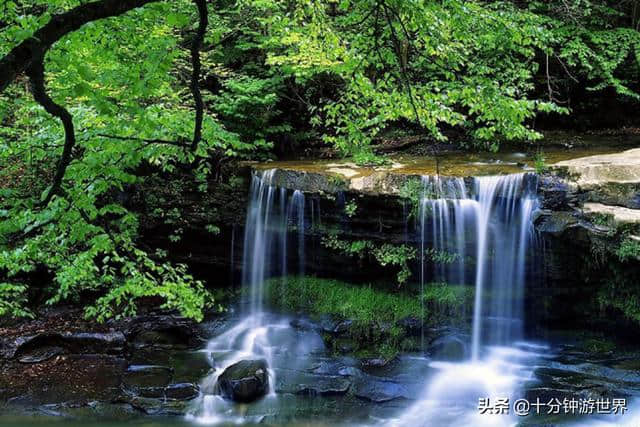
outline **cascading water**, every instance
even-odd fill
[[[538,348],[530,344],[516,342],[522,337],[522,294],[527,275],[525,262],[535,240],[531,216],[537,206],[534,175],[511,175],[507,176],[475,178],[470,186],[461,178],[425,178],[423,198],[419,210],[421,250],[421,282],[423,288],[434,281],[476,288],[469,363],[454,363],[444,360],[433,360],[430,365],[436,372],[427,385],[422,398],[395,422],[399,425],[499,425],[513,420],[478,414],[477,405],[479,397],[493,398],[516,395],[518,387],[532,372],[531,361],[537,357]],[[216,394],[215,386],[219,375],[230,365],[244,359],[266,359],[270,370],[271,402],[266,406],[274,408],[278,405],[274,389],[276,369],[289,371],[308,355],[311,347],[322,348],[321,338],[302,337],[290,327],[288,319],[266,313],[263,302],[265,279],[303,273],[305,257],[305,197],[301,191],[288,191],[273,185],[275,170],[253,174],[243,248],[243,284],[248,293],[240,320],[228,330],[211,341],[206,350],[211,356],[215,370],[201,384],[202,394],[189,418],[200,423],[251,422],[250,416]],[[318,216],[310,207],[311,222]]]
[[[269,170],[253,174],[250,192],[250,197],[245,227],[242,282],[248,293],[248,299],[244,304],[241,319],[232,327],[209,342],[206,350],[210,355],[214,370],[201,383],[202,392],[188,418],[199,423],[210,424],[221,422],[238,422],[247,419],[237,413],[233,405],[218,395],[216,389],[217,377],[229,366],[242,360],[253,359],[265,359],[268,366],[273,367],[274,354],[290,329],[288,320],[267,314],[264,309],[265,280],[280,276],[284,279],[289,271],[289,253],[298,253],[298,262],[292,273],[303,274],[304,264],[305,196],[299,191],[291,192],[273,185],[275,170]],[[275,397],[275,370],[269,368],[270,397]],[[293,229],[297,232],[296,239],[291,239],[288,232]]]
[[[473,285],[475,289],[470,361],[465,363],[453,363],[446,361],[434,361],[430,365],[439,371],[428,384],[421,399],[397,421],[398,425],[507,425],[513,422],[512,418],[478,414],[477,404],[480,398],[514,397],[517,393],[517,387],[532,375],[531,361],[537,357],[540,346],[519,342],[522,337],[522,300],[526,277],[526,260],[536,240],[531,217],[537,206],[535,175],[518,174],[503,176],[479,177],[473,179],[473,195],[468,195],[462,179],[425,179],[425,192],[420,211],[420,225],[422,257],[421,285],[426,286],[427,274],[433,282],[445,282],[457,285]],[[469,270],[469,257],[474,257],[475,269]],[[433,265],[432,272],[427,271],[428,265]]]

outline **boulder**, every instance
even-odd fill
[[[0,355],[8,359],[17,358],[24,363],[35,363],[47,360],[52,357],[61,353],[80,354],[121,354],[126,346],[125,336],[120,332],[48,332],[8,339],[3,342]]]
[[[269,385],[269,380],[267,362],[263,359],[258,360],[244,360],[236,363],[226,368],[223,373],[219,376],[216,388],[220,394],[226,398],[239,402],[252,402],[268,393]]]
[[[428,353],[435,359],[451,361],[459,361],[467,358],[467,344],[468,338],[458,333],[452,333],[436,338],[429,344]]]
[[[149,346],[178,347],[195,348],[203,346],[206,341],[201,330],[194,321],[179,316],[163,315],[150,315],[148,316],[139,316],[125,321],[121,326],[128,340],[138,347]]]

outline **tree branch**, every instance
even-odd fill
[[[62,154],[58,162],[53,180],[51,186],[44,199],[42,204],[47,205],[55,194],[60,190],[62,181],[66,170],[71,160],[72,151],[76,141],[72,116],[65,108],[58,104],[56,104],[46,91],[44,75],[44,58],[42,57],[30,65],[26,72],[29,77],[32,93],[34,98],[47,112],[61,121],[64,127],[65,137]]]
[[[97,20],[117,16],[146,4],[161,1],[159,0],[102,0],[83,4],[62,14],[54,15],[48,23],[36,31],[33,36],[23,41],[0,60],[0,92],[4,91],[9,84],[21,73],[25,72],[32,65],[43,58],[52,45],[66,35],[77,30],[87,23]]]
[[[171,145],[179,147],[184,147],[184,144],[181,139],[176,141],[159,139],[147,139],[135,137],[126,136],[122,136],[103,134],[96,134],[96,136],[112,139],[118,140],[129,141],[135,141],[144,142],[148,144],[158,144]]]

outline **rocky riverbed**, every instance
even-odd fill
[[[152,315],[101,325],[84,324],[74,312],[47,312],[37,320],[13,329],[3,328],[0,379],[1,423],[25,425],[58,421],[81,423],[88,420],[114,425],[143,422],[185,423],[185,415],[197,413],[198,400],[207,392],[205,378],[217,369],[220,355],[204,346],[206,338],[214,340],[238,322],[233,316],[216,318],[197,326],[181,318],[165,315]],[[391,422],[419,399],[425,383],[439,371],[437,350],[442,343],[456,340],[457,331],[445,331],[423,352],[403,353],[388,362],[330,351],[325,344],[322,331],[335,331],[339,323],[329,325],[329,320],[314,321],[307,318],[287,318],[272,314],[284,327],[278,342],[282,345],[274,349],[271,368],[275,395],[262,398],[251,404],[233,403],[231,394],[223,393],[231,411],[246,422],[297,425],[311,419],[326,425],[362,423],[377,424]],[[530,399],[573,398],[624,398],[630,407],[640,396],[640,349],[593,345],[592,341],[572,339],[568,334],[555,337],[551,346],[535,354],[531,377],[522,382],[522,394]],[[589,416],[577,416],[543,416],[523,420],[524,424],[537,423],[563,424],[588,420]]]

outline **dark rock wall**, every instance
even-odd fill
[[[579,206],[585,195],[574,193],[564,179],[551,175],[538,178],[538,192],[542,208],[534,222],[539,235],[538,248],[527,262],[528,287],[525,294],[525,325],[529,335],[544,338],[550,330],[578,328],[608,331],[624,321],[619,313],[599,309],[596,296],[600,285],[611,273],[611,267],[616,261],[609,252],[598,253],[597,248],[613,247],[619,239],[618,235],[591,223],[582,215]],[[278,172],[274,177],[275,183],[291,189],[301,186],[312,191],[305,193],[305,273],[359,283],[373,283],[397,290],[395,282],[396,268],[382,268],[372,257],[347,256],[322,244],[322,238],[335,233],[342,241],[366,240],[376,243],[407,244],[414,247],[420,246],[414,218],[410,217],[411,207],[399,195],[367,193],[347,190],[344,183],[316,174]],[[143,241],[150,246],[165,249],[172,260],[188,264],[196,276],[206,281],[211,288],[226,289],[240,287],[243,258],[244,227],[251,171],[246,168],[227,173],[220,182],[210,184],[211,191],[204,197],[188,183],[163,187],[165,210],[177,209],[180,213],[177,220],[169,222],[154,213],[153,203],[141,196],[148,217],[144,222]],[[405,289],[419,283],[418,262],[412,266],[414,274]],[[290,251],[288,265],[298,265],[297,251]],[[350,216],[344,211],[347,203],[357,206],[355,213]],[[216,235],[206,230],[211,223],[221,229]],[[181,231],[179,240],[173,241],[169,238],[179,227]],[[295,242],[298,235],[290,234],[289,240]]]

